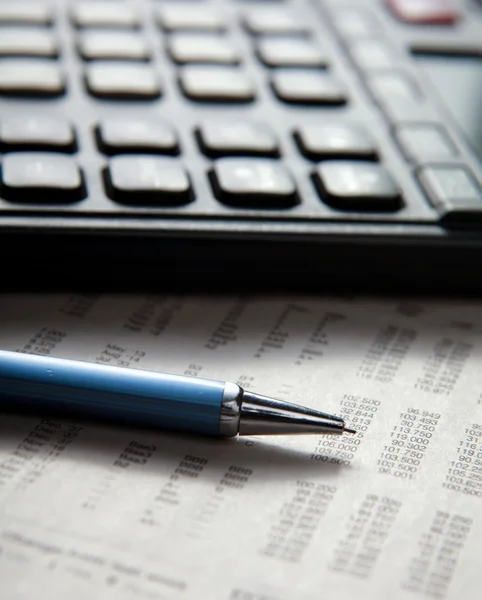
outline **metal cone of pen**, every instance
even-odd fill
[[[233,437],[239,435],[343,434],[357,432],[346,427],[342,418],[245,390],[235,383],[122,367],[0,350],[0,408],[17,411],[32,410],[40,414],[52,413],[64,416],[116,421],[123,424],[153,427],[221,437]]]

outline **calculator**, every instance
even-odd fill
[[[0,279],[3,286],[80,286],[236,288],[240,286],[364,290],[370,289],[480,291],[482,255],[482,1],[471,0],[0,0],[0,236],[3,259]]]

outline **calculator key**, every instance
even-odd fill
[[[86,67],[86,83],[89,93],[95,96],[108,98],[146,100],[158,98],[161,93],[161,82],[156,72],[150,65],[115,62],[93,62]]]
[[[193,200],[189,178],[183,167],[176,159],[163,157],[141,156],[116,156],[110,160],[108,168],[104,173],[104,177],[108,195],[120,203],[136,206],[156,206],[160,207],[184,205]]]
[[[245,72],[235,67],[201,66],[185,66],[180,75],[180,83],[182,90],[186,96],[193,100],[202,101],[227,102],[249,102],[255,99],[255,89],[251,80]]]
[[[345,90],[335,78],[328,72],[312,70],[286,70],[274,71],[272,78],[272,86],[276,95],[282,100],[289,103],[327,105],[342,105],[347,102],[347,98]]]
[[[244,15],[243,21],[246,28],[250,33],[257,35],[275,34],[280,35],[303,35],[309,33],[310,29],[308,25],[300,19],[297,12],[283,7],[276,7],[257,7],[247,11]]]
[[[340,124],[316,124],[299,127],[295,132],[294,136],[300,151],[309,158],[314,160],[351,158],[356,159],[375,160],[377,156],[377,148],[371,135],[363,128],[359,126]]]
[[[420,110],[422,110],[423,100],[422,94],[417,84],[408,73],[391,71],[381,72],[372,72],[364,79],[375,100],[390,121],[393,122],[416,120]]]
[[[325,203],[340,210],[363,212],[390,212],[398,210],[402,205],[402,200],[399,188],[389,173],[382,165],[366,162],[342,161],[326,161],[318,165],[314,175],[315,183],[321,198]]]
[[[420,169],[418,173],[418,179],[430,202],[439,212],[443,221],[456,223],[466,221],[470,222],[477,221],[479,227],[482,220],[482,190],[471,172],[463,166],[430,166]]]
[[[0,25],[21,24],[43,25],[44,26],[52,24],[52,13],[50,5],[42,2],[20,1],[13,2],[9,1],[0,1]]]
[[[2,151],[11,150],[46,150],[66,152],[74,152],[76,148],[76,143],[74,131],[71,125],[63,119],[37,116],[26,116],[19,117],[4,118],[0,120],[0,148]]]
[[[348,52],[356,65],[363,70],[387,69],[395,67],[397,63],[397,59],[394,52],[390,46],[381,40],[373,39],[356,39],[347,44]]]
[[[141,34],[131,31],[87,30],[81,32],[78,39],[78,49],[81,56],[87,60],[100,59],[149,60],[149,50],[145,39]]]
[[[0,56],[18,56],[47,57],[54,58],[58,56],[58,45],[56,40],[49,30],[42,28],[34,28],[30,27],[9,27],[0,33]]]
[[[224,158],[217,160],[210,175],[215,195],[221,202],[230,206],[242,208],[263,208],[271,209],[292,207],[298,203],[298,199],[295,184],[291,175],[278,161],[269,159],[239,158]]]
[[[385,0],[388,7],[398,20],[409,24],[428,25],[453,25],[459,18],[454,0]]]
[[[379,26],[371,14],[365,8],[349,7],[344,7],[333,10],[331,17],[337,29],[345,38],[368,37],[373,37],[379,32]]]
[[[169,36],[168,46],[168,50],[171,57],[177,64],[196,63],[227,64],[238,64],[241,59],[240,54],[237,48],[229,38],[220,35],[216,35],[200,33],[176,33]]]
[[[277,141],[272,131],[261,123],[250,121],[233,119],[229,121],[218,121],[206,122],[197,130],[196,135],[201,149],[206,155],[214,157],[233,155],[277,156],[279,151]]]
[[[171,2],[159,6],[157,10],[157,20],[160,26],[167,31],[221,31],[226,29],[226,22],[221,12],[213,7],[207,6],[201,3],[191,2]]]
[[[135,28],[140,25],[140,17],[137,9],[135,3],[125,2],[113,0],[95,0],[97,1],[87,0],[89,1],[77,2],[72,6],[72,20],[77,27],[90,27]]]
[[[49,60],[16,58],[6,58],[0,60],[0,95],[53,96],[57,96],[62,95],[65,91],[65,80],[64,75],[57,64]]]
[[[257,53],[260,60],[266,65],[272,67],[325,67],[328,63],[327,57],[319,47],[311,39],[284,37],[269,37],[261,37],[257,45]]]
[[[1,195],[6,199],[27,204],[60,204],[78,201],[85,196],[85,191],[82,174],[76,162],[70,157],[57,154],[39,153],[12,153],[3,156],[1,170],[2,168]]]
[[[396,127],[394,131],[395,138],[399,146],[407,159],[412,162],[420,164],[440,160],[449,160],[457,157],[458,153],[457,149],[441,125],[426,123],[428,124],[406,124]]]
[[[99,149],[106,154],[136,153],[175,154],[179,152],[178,140],[174,131],[168,124],[161,121],[140,119],[133,118],[129,119],[114,118],[102,121],[96,128],[96,136]]]

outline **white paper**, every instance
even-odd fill
[[[482,545],[482,313],[478,303],[349,299],[150,296],[86,295],[1,296],[0,303],[1,348],[235,381],[257,391],[345,416],[358,435],[333,438],[320,436],[239,438],[227,441],[45,417],[0,414],[0,599],[190,599],[249,600],[419,599],[479,600]]]

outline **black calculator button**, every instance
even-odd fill
[[[234,119],[229,121],[214,121],[204,123],[196,132],[201,149],[206,155],[214,157],[233,155],[278,156],[278,144],[273,132],[263,124],[251,121]]]
[[[308,38],[276,37],[267,36],[259,39],[257,46],[257,53],[260,60],[266,65],[272,67],[325,67],[328,63],[326,56],[316,43]]]
[[[246,158],[222,158],[216,162],[210,176],[216,197],[223,203],[233,207],[246,208],[265,208],[272,209],[292,207],[298,203],[295,183],[289,172],[277,160]]]
[[[75,135],[72,126],[65,120],[56,118],[36,116],[25,116],[22,118],[18,117],[6,118],[0,120],[0,149],[4,151],[7,150],[49,150],[65,152],[73,152],[76,148],[76,144]]]
[[[57,58],[59,51],[57,41],[52,33],[48,30],[44,28],[22,27],[9,27],[0,33],[0,56],[21,56],[42,57]]]
[[[78,40],[78,49],[81,56],[86,60],[99,59],[147,60],[149,57],[149,50],[145,39],[141,34],[134,31],[124,31],[102,30],[99,29],[95,30],[87,30],[80,33]]]
[[[398,210],[402,205],[400,190],[390,174],[383,166],[375,163],[348,161],[327,161],[319,164],[315,172],[315,180],[321,199],[326,203],[340,210],[363,212],[389,212]]]
[[[61,95],[65,92],[65,81],[63,73],[55,62],[45,59],[7,58],[0,60],[0,95],[56,96]]]
[[[1,194],[6,199],[27,204],[59,204],[74,202],[85,196],[82,173],[74,160],[70,157],[57,154],[39,153],[14,153],[4,155],[2,161],[2,171]]]
[[[411,124],[401,125],[395,128],[394,132],[396,140],[402,151],[409,161],[420,164],[421,163],[440,160],[448,160],[452,159],[458,155],[457,149],[441,125],[419,123],[421,124]]]
[[[307,157],[314,160],[351,158],[356,159],[375,160],[377,156],[377,149],[373,139],[366,129],[359,126],[343,124],[333,124],[319,125],[315,124],[300,127],[294,132],[295,139],[300,150]]]
[[[454,165],[432,166],[421,168],[418,173],[418,178],[432,205],[440,212],[442,219],[448,222],[471,221],[476,220],[480,222],[482,218],[482,190],[471,172],[465,167]]]
[[[150,65],[116,62],[94,62],[86,66],[86,83],[88,91],[95,96],[106,98],[146,100],[157,98],[161,93],[161,82],[156,72]]]
[[[309,33],[309,28],[307,24],[302,21],[296,11],[280,6],[263,6],[250,9],[245,12],[243,20],[246,28],[250,33],[257,35],[275,34],[280,35],[303,35]]]
[[[227,64],[238,64],[241,60],[240,54],[237,48],[229,38],[222,35],[205,33],[176,33],[169,36],[168,46],[168,50],[171,57],[177,64],[196,63]]]
[[[180,76],[180,81],[181,87],[185,95],[191,99],[199,101],[230,102],[249,102],[255,99],[255,88],[249,76],[243,71],[235,67],[201,66],[184,66]]]
[[[188,175],[180,163],[174,158],[143,156],[116,156],[110,160],[108,168],[104,173],[105,180],[108,196],[121,203],[136,206],[177,206],[186,204],[192,200],[191,186]]]
[[[88,0],[75,3],[72,8],[72,20],[77,27],[101,27],[124,28],[135,28],[139,26],[140,22],[139,15],[134,3],[130,4],[125,2],[117,2],[113,0]]]
[[[275,94],[282,100],[289,103],[304,104],[329,105],[342,105],[347,102],[347,98],[345,90],[331,73],[323,71],[313,70],[292,70],[286,69],[273,72],[272,83]]]
[[[454,1],[450,0],[385,0],[387,5],[397,19],[408,24],[417,25],[452,25],[458,20],[459,16],[456,10]]]
[[[52,12],[48,3],[33,1],[25,1],[21,2],[15,1],[2,1],[0,4],[0,25],[20,24],[49,25],[52,23]]]
[[[168,124],[158,120],[130,119],[113,118],[102,121],[95,130],[99,149],[106,154],[134,153],[177,154],[179,150],[177,137],[174,131]]]
[[[160,26],[167,31],[221,31],[226,29],[225,19],[221,13],[213,7],[206,6],[202,3],[192,2],[174,2],[159,6],[157,10],[157,19]]]

